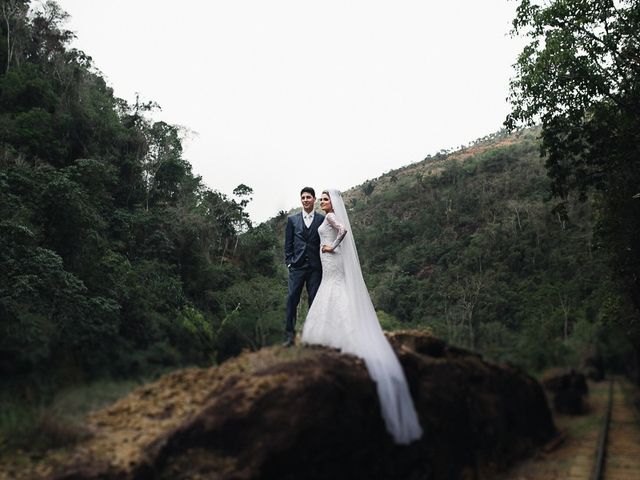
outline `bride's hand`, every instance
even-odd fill
[[[333,248],[327,245],[322,245],[321,253],[333,253]]]

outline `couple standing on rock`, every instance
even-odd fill
[[[303,288],[306,284],[310,308],[304,324],[301,338],[304,343],[330,346],[363,359],[371,377],[376,383],[383,419],[395,442],[401,444],[407,444],[422,437],[422,431],[402,368],[379,323],[362,275],[356,247],[344,202],[338,189],[330,189],[323,191],[320,197],[320,207],[325,215],[315,212],[316,195],[313,188],[305,187],[300,194],[303,211],[288,217],[285,234],[285,260],[289,271],[288,292],[285,325],[285,346],[293,346],[295,342],[296,311]]]

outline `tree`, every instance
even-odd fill
[[[20,56],[16,55],[20,48],[21,41],[24,40],[25,22],[26,13],[28,9],[28,1],[22,0],[3,0],[0,10],[4,21],[3,27],[5,31],[3,38],[5,45],[1,50],[6,59],[4,63],[5,73],[9,70],[15,58],[20,60]]]
[[[468,346],[473,350],[476,346],[476,336],[477,324],[476,313],[478,305],[483,288],[483,278],[479,275],[475,275],[470,277],[464,277],[463,279],[457,278],[453,289],[458,298],[459,305],[463,316],[463,323],[467,327],[468,341]]]
[[[64,27],[67,15],[54,1],[0,0],[0,374],[3,392],[6,381],[17,386],[46,377],[53,389],[57,383],[104,374],[131,375],[188,363],[209,364],[218,348],[214,328],[225,314],[224,292],[238,282],[250,282],[259,275],[275,275],[273,232],[258,230],[253,232],[246,208],[253,190],[241,183],[231,198],[205,187],[183,156],[184,128],[153,119],[151,113],[159,108],[155,103],[138,99],[132,104],[116,97],[87,55],[68,46],[74,35]],[[260,339],[268,339],[265,321],[280,318],[279,290],[271,291],[273,280],[260,283],[276,305],[261,317]],[[242,302],[247,322],[252,314]],[[252,297],[251,289],[243,289],[242,293]]]
[[[368,199],[373,192],[376,185],[374,181],[368,180],[360,186],[362,193],[366,196],[364,197]]]
[[[559,212],[565,213],[566,200],[574,193],[585,199],[590,194],[598,201],[600,219],[597,230],[601,242],[612,252],[615,263],[638,315],[640,311],[640,200],[634,197],[640,188],[640,19],[640,0],[566,0],[549,2],[521,0],[513,24],[513,35],[525,37],[529,41],[518,58],[515,77],[510,84],[511,112],[504,123],[509,129],[541,121],[541,153],[546,156],[546,166],[552,181],[552,193],[560,199]]]

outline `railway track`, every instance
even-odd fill
[[[640,416],[631,401],[631,392],[637,388],[622,378],[613,378],[608,383],[592,384],[589,401],[592,411],[590,415],[579,417],[558,417],[557,421],[560,427],[568,432],[566,440],[556,449],[526,461],[502,475],[496,480],[640,480]]]
[[[605,422],[602,432],[604,439],[601,456],[597,458],[602,463],[596,464],[592,480],[640,480],[640,419],[637,411],[625,393],[625,386],[618,380],[612,380],[610,389],[611,393],[610,399],[609,422]]]

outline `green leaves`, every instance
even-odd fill
[[[217,338],[219,360],[223,360],[231,356],[239,354],[245,348],[256,350],[280,340],[282,335],[284,304],[286,297],[286,285],[284,281],[278,282],[273,278],[258,276],[236,283],[225,291],[221,299],[225,314],[216,332]]]
[[[614,267],[624,281],[630,298],[636,309],[636,316],[640,316],[640,248],[637,240],[640,236],[640,206],[634,196],[640,184],[640,43],[640,2],[633,0],[614,1],[610,0],[568,0],[534,3],[528,0],[520,2],[514,24],[514,34],[526,37],[530,42],[518,58],[515,77],[511,82],[512,111],[504,123],[512,129],[520,125],[541,121],[542,154],[546,156],[546,166],[552,182],[552,193],[564,201],[575,191],[584,200],[590,195],[597,200],[599,222],[596,226],[597,239],[613,254]],[[640,330],[636,328],[634,335],[640,339]]]
[[[84,284],[75,276],[64,269],[62,259],[52,251],[36,246],[34,234],[27,227],[3,221],[0,225],[0,313],[0,331],[0,358],[7,360],[2,366],[9,374],[43,368],[57,349],[73,348],[89,349],[94,352],[98,339],[104,340],[107,329],[114,330],[104,321],[118,309],[114,302],[104,299],[88,297]],[[84,356],[81,361],[89,363],[90,357]]]
[[[638,76],[638,67],[633,57],[637,52],[638,4],[634,1],[625,1],[617,8],[612,1],[592,1],[573,0],[552,2],[541,5],[526,1],[519,4],[512,34],[531,40],[519,57],[516,66],[516,76],[511,82],[510,99],[514,107],[506,122],[513,128],[519,123],[541,120],[545,123],[558,116],[582,117],[596,102],[609,101],[623,106],[629,81]]]
[[[273,235],[252,234],[241,244],[239,234],[252,229],[246,210],[252,190],[242,183],[234,192],[235,199],[205,187],[182,156],[184,129],[149,117],[159,106],[137,99],[133,105],[116,97],[93,65],[89,56],[67,46],[73,34],[64,28],[66,15],[55,2],[48,2],[27,13],[27,2],[11,0],[0,12],[0,108],[0,333],[0,370],[11,378],[47,378],[110,374],[138,374],[187,363],[209,364],[219,349],[215,326],[223,320],[223,295],[236,281],[274,272]],[[242,264],[253,266],[243,271]]]
[[[469,148],[437,159],[432,158],[393,173],[397,178],[381,177],[369,203],[358,203],[350,217],[363,267],[375,306],[395,319],[384,323],[395,328],[424,326],[451,342],[476,349],[496,360],[509,361],[531,369],[543,368],[554,362],[577,365],[580,355],[594,344],[604,345],[606,335],[598,325],[607,308],[603,298],[620,296],[620,290],[603,280],[612,274],[608,252],[595,248],[593,202],[581,203],[573,197],[567,199],[563,212],[554,210],[548,200],[550,182],[539,154],[538,129],[528,129],[511,135],[502,132]]]

